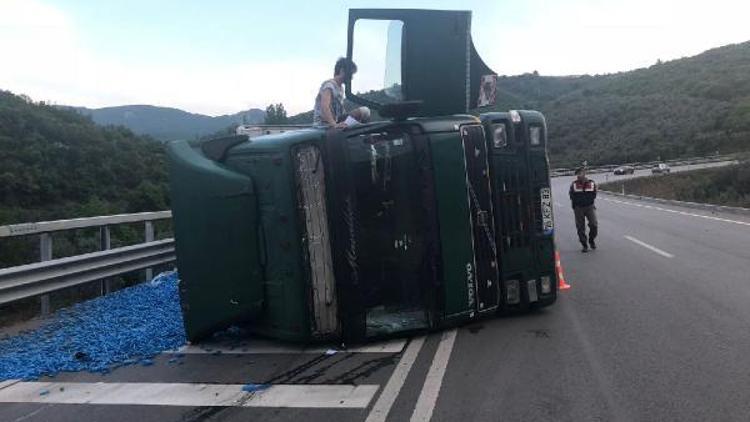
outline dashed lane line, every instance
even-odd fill
[[[637,244],[650,250],[655,253],[668,258],[674,258],[674,255],[664,251],[654,246],[635,238],[631,236],[625,235],[624,237],[632,242]]]

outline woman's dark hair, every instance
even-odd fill
[[[336,62],[334,70],[334,76],[338,75],[340,71],[344,70],[347,76],[351,76],[357,72],[357,67],[355,63],[347,58],[341,57]]]

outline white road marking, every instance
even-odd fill
[[[166,354],[182,353],[187,354],[211,354],[219,352],[229,354],[295,354],[299,353],[314,354],[321,354],[325,353],[329,350],[335,350],[340,353],[400,353],[406,344],[407,339],[396,339],[392,340],[344,349],[338,349],[335,347],[308,347],[288,345],[270,341],[262,340],[252,340],[252,344],[245,346],[222,344],[214,344],[206,343],[198,345],[190,345],[184,346],[176,350],[165,351]]]
[[[388,415],[393,404],[398,396],[413,365],[424,343],[425,338],[424,336],[412,339],[394,371],[375,404],[371,410],[365,422],[384,422]]]
[[[272,385],[267,389],[250,393],[242,391],[242,384],[160,383],[121,383],[29,382],[19,382],[0,391],[0,402],[9,403],[103,404],[108,405],[208,406],[249,407],[318,408],[366,408],[378,389],[378,385]]]
[[[0,390],[4,389],[17,383],[21,381],[16,379],[11,379],[9,380],[8,380],[0,382]]]
[[[674,258],[674,255],[671,254],[653,246],[635,238],[627,235],[623,236],[629,240],[654,252],[662,256],[669,258]]]
[[[431,418],[435,406],[438,398],[442,383],[452,351],[457,333],[456,329],[443,332],[441,340],[430,367],[410,420],[413,422],[428,422]]]
[[[650,209],[682,215],[702,218],[710,220],[730,223],[747,226],[750,226],[749,222],[740,221],[717,217],[705,215],[691,213],[683,211],[668,209],[650,205],[640,204],[630,202],[611,199],[607,198],[603,198],[603,200],[611,202],[635,206],[638,207]]]

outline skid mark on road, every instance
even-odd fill
[[[668,258],[674,258],[674,255],[664,251],[654,246],[633,237],[626,235],[623,237],[630,241],[650,250],[655,253]]]
[[[711,216],[691,213],[683,211],[669,209],[650,205],[640,204],[635,203],[626,201],[614,200],[616,199],[603,198],[604,201],[634,206],[649,209],[676,214],[693,217],[701,218],[709,220],[730,223],[746,226],[750,227],[750,222],[746,222]]]

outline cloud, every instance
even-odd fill
[[[279,47],[276,53],[261,55],[249,48],[232,54],[225,62],[200,61],[200,53],[183,61],[150,59],[137,53],[120,54],[116,51],[100,51],[89,48],[73,17],[41,0],[0,0],[0,88],[54,103],[96,107],[129,104],[151,104],[181,108],[189,111],[215,115],[281,102],[292,113],[310,110],[321,80],[329,78],[334,57],[299,58]],[[617,72],[651,65],[658,59],[667,60],[695,54],[710,48],[750,39],[750,26],[744,22],[750,14],[750,1],[714,0],[710,3],[672,0],[624,0],[620,1],[574,0],[563,2],[530,0],[516,3],[484,2],[473,8],[473,36],[480,54],[494,70],[502,74],[518,74],[535,70],[546,75],[555,75]],[[359,88],[382,86],[383,45],[360,46],[357,50],[372,53],[360,60]],[[343,43],[344,25],[336,23],[335,37]],[[455,3],[455,9],[481,3]],[[378,72],[368,74],[369,66],[378,67]],[[289,17],[289,22],[303,17]],[[369,64],[381,61],[379,67]],[[196,45],[196,53],[204,52]]]
[[[612,73],[652,65],[657,59],[668,60],[697,54],[708,49],[731,43],[747,41],[750,37],[750,26],[745,22],[750,13],[750,1],[714,0],[710,3],[672,0],[655,1],[651,0],[607,1],[586,0],[571,2],[527,1],[523,16],[518,16],[512,8],[499,8],[491,14],[474,13],[474,36],[479,52],[493,69],[502,74],[516,74],[538,70],[541,74],[554,75]]]
[[[232,57],[232,64],[218,63],[146,63],[134,57],[101,56],[86,49],[71,19],[58,9],[35,0],[0,0],[0,54],[3,58],[3,64],[0,68],[0,88],[28,95],[35,99],[54,103],[97,107],[128,104],[150,104],[182,108],[190,111],[214,115],[235,112],[252,107],[262,108],[271,103],[283,102],[287,110],[293,113],[310,110],[320,82],[330,74],[329,63],[289,58],[280,59],[253,56],[252,51],[245,51],[246,57]]]

